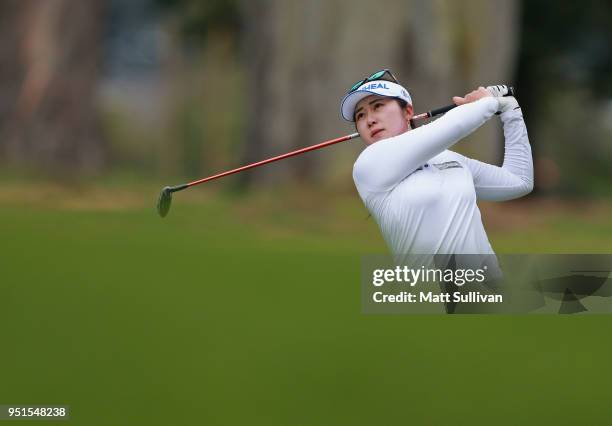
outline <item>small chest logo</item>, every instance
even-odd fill
[[[462,168],[461,164],[459,162],[455,161],[450,161],[448,162],[438,163],[432,165],[434,166],[440,170],[442,170],[452,168]]]

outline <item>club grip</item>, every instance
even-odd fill
[[[443,114],[449,111],[457,106],[458,105],[452,104],[432,110],[428,113],[429,117],[433,117],[438,115]]]
[[[458,105],[452,104],[446,106],[435,109],[432,110],[427,113],[427,117],[434,117],[445,113],[456,107]],[[515,96],[515,91],[513,87],[511,86],[507,86],[508,90],[508,93],[503,97],[510,96]]]

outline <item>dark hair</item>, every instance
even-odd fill
[[[407,101],[404,100],[400,98],[393,98],[397,100],[399,104],[401,109],[405,109],[408,105]]]

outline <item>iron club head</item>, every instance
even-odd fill
[[[159,215],[163,218],[168,214],[171,205],[172,197],[172,192],[171,187],[167,186],[161,190],[157,204],[157,210]]]
[[[172,193],[188,188],[191,184],[181,184],[183,185],[170,186],[166,186],[161,190],[157,204],[157,210],[159,215],[163,218],[168,214],[171,205],[172,199]]]

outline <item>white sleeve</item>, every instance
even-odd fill
[[[484,200],[500,201],[518,198],[531,192],[533,188],[533,166],[531,150],[526,129],[521,110],[517,109],[503,113],[501,117],[503,124],[505,143],[505,148],[503,165],[500,167],[464,157],[465,161],[473,176],[477,197]]]
[[[358,158],[353,169],[353,178],[358,190],[365,190],[371,192],[382,192],[389,191],[405,178],[429,160],[474,131],[487,121],[499,109],[499,101],[493,97],[486,97],[477,101],[456,107],[437,120],[428,124],[394,137],[379,141],[367,147]]]

